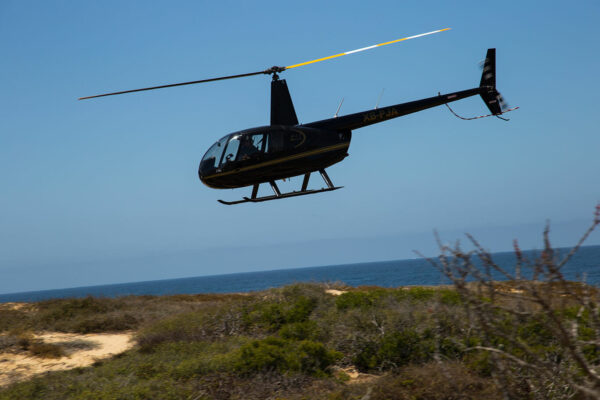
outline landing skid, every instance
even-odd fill
[[[269,182],[274,194],[269,196],[257,197],[258,189],[260,184],[254,184],[251,197],[245,197],[241,200],[231,201],[218,200],[221,204],[232,205],[250,202],[255,203],[286,198],[332,191],[342,188],[342,186],[337,187],[333,185],[329,177],[323,168],[319,171],[323,179],[327,185],[327,188],[307,190],[307,187],[311,173],[305,174],[301,190],[285,193],[281,193],[274,180]]]

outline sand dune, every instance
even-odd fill
[[[0,353],[0,387],[14,382],[24,380],[49,371],[56,371],[88,366],[101,359],[110,357],[128,350],[135,344],[132,338],[134,332],[90,334],[79,334],[52,332],[43,332],[34,335],[35,339],[46,343],[57,344],[66,349],[67,355],[59,358],[42,358],[34,356],[25,351],[16,351]]]

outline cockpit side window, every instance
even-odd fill
[[[263,153],[266,146],[266,140],[265,142],[266,134],[256,134],[242,137],[240,141],[240,145],[238,154],[237,161],[242,161],[251,159],[259,157],[261,153]]]
[[[257,134],[251,136],[251,140],[254,147],[255,147],[260,151],[264,151],[264,146],[267,135],[263,134]]]

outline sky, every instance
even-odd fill
[[[449,243],[472,233],[491,251],[508,251],[517,237],[524,248],[540,248],[542,227],[550,220],[554,245],[572,246],[592,220],[595,205],[600,201],[600,168],[597,99],[599,62],[597,20],[600,10],[598,1],[548,2],[539,8],[535,2],[343,1],[264,2],[260,1],[0,1],[0,184],[0,293],[274,269],[413,258],[415,250],[435,256],[434,229]],[[348,158],[327,170],[332,180],[344,190],[257,204],[223,206],[216,199],[235,200],[248,195],[251,189],[215,190],[202,185],[197,176],[198,161],[215,141],[229,132],[269,124],[270,77],[261,76],[82,101],[76,98],[99,93],[258,71],[274,65],[290,65],[378,43],[448,27],[452,30],[283,72],[301,124],[331,117],[343,98],[340,115],[373,109],[383,89],[380,107],[478,86],[486,48],[497,47],[497,88],[510,104],[521,108],[507,115],[509,123],[492,117],[464,122],[439,107],[354,131]],[[464,117],[485,114],[488,110],[478,96],[451,104]],[[299,190],[301,177],[279,184],[283,191]],[[586,244],[600,244],[600,235],[596,231]],[[316,175],[311,179],[313,187],[323,186]]]

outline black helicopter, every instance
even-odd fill
[[[231,133],[218,140],[206,153],[200,163],[198,173],[200,180],[210,188],[227,189],[252,186],[251,196],[235,201],[217,200],[223,204],[231,205],[249,202],[260,202],[337,190],[340,186],[335,187],[324,169],[341,161],[347,156],[353,130],[479,94],[491,112],[490,116],[498,116],[513,109],[508,109],[496,88],[495,75],[495,49],[488,49],[479,87],[409,102],[341,116],[304,124],[299,124],[286,81],[279,78],[278,74],[289,69],[398,42],[448,30],[448,28],[421,34],[285,67],[275,66],[263,71],[237,75],[123,91],[80,98],[84,99],[236,78],[265,74],[272,74],[270,125]],[[274,181],[304,175],[301,190],[282,194]],[[313,190],[307,189],[311,174],[316,171],[320,173],[327,187]],[[269,196],[257,197],[260,184],[269,182],[274,194]]]

